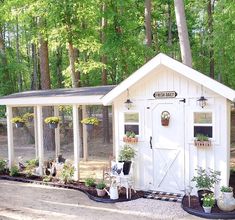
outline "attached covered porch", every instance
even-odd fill
[[[42,176],[44,171],[43,169],[45,161],[49,158],[56,159],[61,154],[67,157],[66,151],[70,151],[73,155],[73,158],[68,158],[73,161],[75,169],[74,179],[78,180],[81,174],[89,170],[89,166],[93,171],[98,168],[97,166],[101,168],[107,166],[109,159],[114,156],[115,151],[112,144],[112,107],[107,107],[108,114],[105,115],[109,118],[104,119],[109,122],[104,126],[103,113],[103,105],[101,99],[102,97],[114,88],[114,86],[101,86],[97,87],[85,87],[69,89],[41,90],[18,93],[3,97],[0,100],[0,105],[6,105],[6,111],[8,150],[8,161],[10,169],[17,161],[19,155],[15,154],[14,146],[17,140],[14,140],[14,136],[16,129],[11,119],[22,112],[18,109],[30,109],[34,114],[34,121],[30,126],[28,125],[34,134],[34,147],[35,151],[34,158],[39,158],[39,172]],[[45,145],[45,132],[49,132],[45,127],[44,120],[46,116],[58,116],[63,118],[63,123],[53,131],[52,140],[55,146],[55,149],[49,152]],[[91,135],[87,130],[86,125],[80,123],[80,121],[88,116],[95,116],[102,122],[93,130]],[[101,140],[103,135],[101,131],[105,126],[108,126],[111,138],[110,143],[105,143],[105,148]],[[65,106],[69,108],[65,116],[61,106]],[[71,141],[70,145],[63,146],[64,139]],[[67,124],[67,130],[63,127],[65,120]],[[98,142],[93,140],[99,138]],[[49,111],[51,115],[48,115],[48,107]],[[90,154],[92,148],[93,155]],[[63,128],[63,136],[61,133]]]

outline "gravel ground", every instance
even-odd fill
[[[167,219],[199,219],[183,211],[180,207],[180,203],[176,203],[170,202],[142,199],[122,203],[110,204],[98,203],[90,200],[86,195],[79,191],[42,186],[34,184],[29,184],[0,180],[0,220],[10,219],[31,220],[37,219],[38,220],[68,220],[72,219],[81,220],[116,220],[120,219],[131,220]]]

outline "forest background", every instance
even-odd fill
[[[118,84],[146,62],[160,52],[165,53],[177,60],[181,60],[181,55],[178,35],[174,1],[170,0],[72,0],[0,0],[0,96],[27,90],[32,90],[73,87]],[[235,5],[233,0],[185,0],[184,3],[186,19],[192,56],[192,64],[193,68],[213,78],[234,89],[235,85]],[[0,117],[5,114],[5,110],[1,109]]]

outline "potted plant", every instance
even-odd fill
[[[217,202],[218,207],[223,211],[233,211],[235,208],[235,200],[233,196],[233,188],[228,186],[222,186],[220,190],[222,194],[218,199]]]
[[[98,183],[97,182],[96,187],[97,194],[100,198],[101,197],[105,196],[106,192],[104,189],[105,189],[106,185],[104,182],[105,181],[102,181]]]
[[[23,127],[25,123],[25,119],[24,118],[20,116],[15,116],[17,117],[13,117],[11,120],[12,123],[15,123],[16,128],[18,128]]]
[[[97,126],[99,123],[99,122],[98,118],[94,117],[86,117],[88,118],[83,118],[85,119],[81,120],[81,123],[86,125],[87,126],[87,130],[90,131],[93,129],[93,126]]]
[[[168,126],[169,124],[170,117],[170,113],[167,111],[163,111],[161,114],[161,122],[162,126]]]
[[[206,194],[202,199],[202,203],[203,203],[202,207],[203,207],[205,213],[211,213],[211,210],[212,208],[215,204],[215,198],[213,193],[209,193],[211,194]]]
[[[132,160],[135,157],[136,153],[134,148],[129,145],[126,144],[120,151],[119,156],[119,160],[120,162],[124,162],[123,167],[123,173],[124,175],[128,175],[130,171]]]
[[[60,123],[60,118],[55,116],[51,116],[53,117],[49,117],[45,118],[44,122],[49,125],[50,128],[53,129],[57,128],[58,126],[59,121]]]
[[[123,136],[123,141],[127,143],[136,144],[138,142],[138,138],[136,136],[135,132],[131,131],[127,131],[124,137]]]
[[[25,120],[25,121],[32,122],[34,117],[34,113],[30,113],[28,112],[24,114],[23,117]]]
[[[202,205],[202,198],[207,194],[213,193],[211,190],[214,185],[220,181],[219,177],[221,172],[219,171],[215,171],[212,169],[204,169],[201,167],[197,168],[199,169],[194,169],[197,171],[197,175],[192,178],[192,182],[196,182],[196,186],[198,189],[198,195],[200,204]]]
[[[198,133],[200,134],[197,134],[195,139],[194,141],[194,145],[198,147],[210,147],[211,145],[211,140],[209,140],[208,136]]]

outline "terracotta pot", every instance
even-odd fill
[[[208,141],[199,141],[195,140],[194,143],[195,146],[198,147],[210,147],[211,145],[211,141],[210,140]]]
[[[105,196],[106,192],[104,189],[96,189],[97,193],[98,196],[101,197]]]
[[[169,119],[161,119],[161,122],[162,126],[168,126],[169,124]]]

